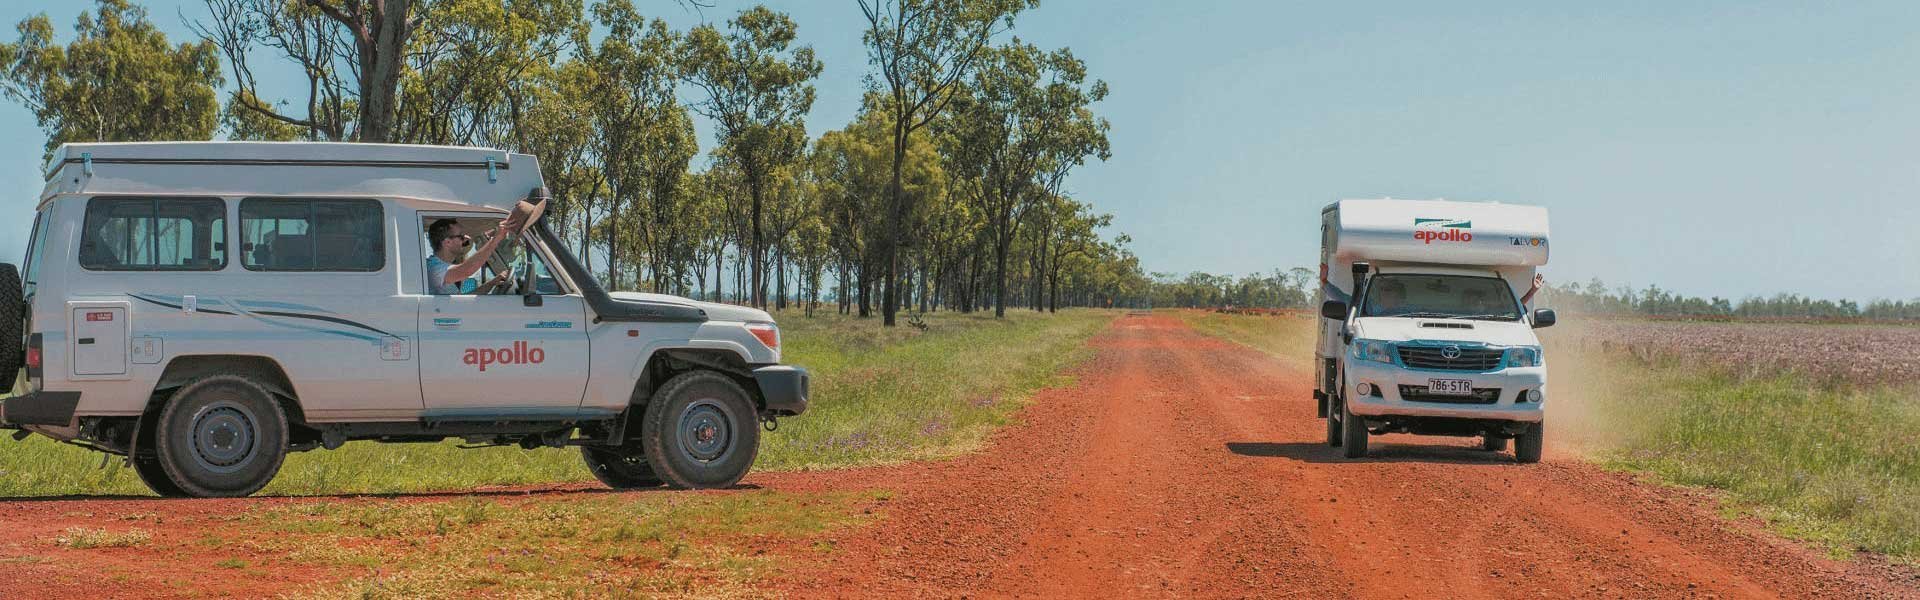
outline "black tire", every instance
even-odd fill
[[[664,483],[654,472],[645,455],[635,443],[621,446],[582,446],[581,450],[584,461],[592,474],[605,485],[615,489],[629,489],[658,487]]]
[[[22,281],[18,271],[13,264],[0,263],[0,396],[12,390],[16,379],[24,365],[25,360],[23,323],[26,313],[22,290]]]
[[[1526,432],[1514,438],[1514,452],[1516,460],[1520,463],[1538,463],[1541,459],[1544,443],[1544,425],[1536,423],[1530,426]]]
[[[1366,428],[1364,419],[1351,413],[1343,401],[1341,408],[1342,422],[1343,453],[1346,458],[1353,459],[1366,457],[1368,449],[1368,439],[1369,433]]]
[[[188,496],[187,492],[182,489],[169,478],[157,457],[151,454],[143,456],[137,451],[131,461],[134,469],[140,480],[144,483],[155,493],[164,498],[180,498]]]
[[[670,486],[683,489],[723,488],[734,485],[746,474],[757,456],[759,427],[757,412],[746,391],[731,378],[713,371],[694,371],[674,377],[655,392],[642,417],[640,443],[653,472]]]
[[[187,495],[195,497],[240,497],[252,494],[269,483],[283,463],[287,450],[288,424],[279,404],[264,387],[242,375],[213,375],[195,381],[175,392],[160,414],[155,435],[157,459],[169,479]]]
[[[1482,438],[1481,450],[1492,452],[1501,452],[1507,449],[1508,439],[1491,434],[1486,434]]]

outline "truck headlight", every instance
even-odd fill
[[[1355,339],[1352,344],[1352,356],[1357,359],[1390,364],[1394,364],[1393,351],[1393,345],[1387,341],[1363,339]]]
[[[778,328],[774,323],[758,322],[746,323],[745,328],[769,349],[776,350],[780,349],[780,337]]]
[[[1507,367],[1536,367],[1542,365],[1542,353],[1539,347],[1527,346],[1506,349]]]

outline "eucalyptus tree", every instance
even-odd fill
[[[264,117],[308,130],[312,138],[385,143],[393,139],[398,111],[398,93],[410,44],[437,0],[206,0],[212,22],[197,22],[192,27],[219,47],[233,69],[237,88],[232,101]],[[278,51],[282,57],[295,63],[308,82],[303,114],[295,113],[262,97],[250,63],[251,54],[261,46]]]
[[[650,22],[639,14],[629,0],[605,0],[592,7],[594,20],[607,31],[596,46],[581,45],[579,53],[592,73],[588,90],[587,117],[594,135],[593,152],[603,174],[606,222],[598,229],[605,241],[609,285],[617,289],[622,283],[622,259],[639,240],[623,239],[623,234],[641,235],[641,220],[632,219],[628,211],[644,211],[643,197],[657,188],[670,197],[694,152],[690,122],[676,96],[678,35],[657,19]],[[588,205],[588,219],[594,218]]]
[[[810,46],[796,45],[797,27],[788,15],[755,5],[729,21],[726,34],[709,24],[698,27],[687,34],[681,66],[687,79],[706,93],[706,100],[695,105],[696,109],[714,121],[720,143],[737,162],[750,199],[746,252],[751,268],[751,304],[765,308],[765,243],[763,227],[764,202],[775,170],[798,160],[806,144],[804,119],[816,96],[811,83],[823,69]]]
[[[124,0],[98,0],[94,12],[82,12],[75,23],[75,39],[63,47],[54,42],[54,27],[44,14],[19,22],[20,39],[0,46],[0,93],[30,109],[48,137],[45,147],[49,152],[61,143],[85,141],[137,141],[161,139],[209,139],[218,124],[219,100],[214,88],[224,83],[214,45],[202,42],[175,45],[147,19],[147,10]]]
[[[969,171],[963,175],[978,179],[978,189],[971,197],[981,212],[987,235],[991,237],[994,265],[992,279],[996,316],[1005,316],[1008,257],[1031,208],[1055,194],[1069,172],[1089,155],[1106,156],[1105,122],[1092,116],[1090,105],[1106,96],[1106,84],[1097,80],[1088,83],[1085,65],[1065,49],[1046,53],[1015,38],[1011,44],[995,49],[965,94],[956,99],[956,115],[943,121],[957,148],[949,152]]]
[[[975,68],[987,51],[990,40],[999,32],[1012,28],[1014,17],[1024,9],[1037,5],[1037,0],[857,0],[869,26],[863,37],[874,72],[868,75],[868,88],[884,94],[883,106],[889,118],[892,139],[891,156],[892,181],[888,191],[886,212],[892,234],[881,240],[885,264],[884,325],[894,326],[897,309],[899,250],[908,236],[904,222],[911,211],[911,199],[903,190],[903,176],[911,134],[935,120],[945,108],[954,91]]]

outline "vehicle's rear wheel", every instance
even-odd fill
[[[600,481],[611,488],[621,489],[658,487],[664,483],[653,471],[645,455],[637,444],[627,444],[620,446],[582,446],[581,450],[585,462],[592,474]]]
[[[737,483],[746,473],[757,456],[759,427],[756,410],[746,391],[729,377],[713,371],[694,371],[674,377],[656,391],[643,414],[640,442],[653,472],[669,485],[678,488],[697,489],[726,487]]]
[[[1527,431],[1514,438],[1514,453],[1517,461],[1521,463],[1536,463],[1540,461],[1544,443],[1544,424],[1537,423],[1529,426]]]
[[[140,480],[148,486],[153,492],[162,497],[173,498],[185,497],[189,494],[170,479],[165,472],[157,456],[152,455],[150,451],[144,455],[137,450],[131,460],[134,469]]]
[[[1367,455],[1369,433],[1366,428],[1364,419],[1351,413],[1343,401],[1341,408],[1342,431],[1344,456],[1348,458],[1361,458]]]
[[[1483,435],[1482,440],[1481,449],[1485,451],[1494,452],[1498,452],[1505,451],[1508,444],[1507,439],[1490,433]]]
[[[241,375],[215,375],[198,380],[175,392],[160,415],[156,435],[157,460],[168,478],[187,495],[198,497],[242,497],[260,490],[277,474],[287,451],[288,425],[280,406],[263,386]]]
[[[4,395],[13,388],[16,379],[24,365],[23,333],[22,328],[26,312],[22,291],[22,283],[16,266],[0,262],[0,395]]]

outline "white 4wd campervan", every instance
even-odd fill
[[[14,392],[0,404],[0,426],[125,456],[143,480],[162,496],[241,496],[257,491],[274,476],[287,452],[337,447],[351,440],[414,442],[460,438],[479,445],[579,446],[592,473],[611,486],[717,487],[737,483],[755,459],[761,426],[807,407],[807,372],[780,363],[780,334],[767,312],[662,295],[606,292],[539,216],[547,198],[536,157],[478,148],[360,144],[210,143],[66,144],[53,153],[22,271],[0,264],[0,389]]]
[[[1321,289],[1322,316],[1316,352],[1316,397],[1321,417],[1327,418],[1327,441],[1350,458],[1366,456],[1369,434],[1400,432],[1430,435],[1481,436],[1485,450],[1502,451],[1511,438],[1519,462],[1538,462],[1542,451],[1546,374],[1541,347],[1532,329],[1554,325],[1553,310],[1526,310],[1534,273],[1548,258],[1548,222],[1545,208],[1499,203],[1389,200],[1342,200],[1322,210]]]

